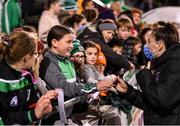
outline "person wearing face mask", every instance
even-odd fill
[[[87,22],[85,17],[81,15],[77,14],[75,14],[71,16],[64,21],[63,24],[64,25],[68,27],[72,30],[75,35],[75,37],[79,35],[77,34],[81,34],[79,33],[81,32],[85,29],[86,25]]]
[[[128,84],[121,79],[118,79],[118,84],[116,87],[120,95],[127,99],[130,103],[139,108],[144,110],[144,124],[147,125],[176,125],[180,124],[180,91],[179,93],[180,88],[179,84],[180,80],[180,66],[179,68],[180,60],[180,49],[179,38],[178,33],[175,27],[169,23],[164,24],[166,25],[154,29],[150,35],[149,39],[144,49],[145,56],[149,59],[153,61],[154,68],[154,72],[152,74],[150,67],[150,62],[147,67],[139,71],[136,76],[137,80],[142,92],[133,89],[133,87]]]
[[[138,56],[138,63],[141,67],[145,67],[143,66],[146,65],[149,60],[145,57],[143,49],[145,44],[148,42],[148,39],[151,33],[151,29],[152,28],[148,27],[143,29],[142,30],[139,34],[138,36],[142,43],[142,49]]]

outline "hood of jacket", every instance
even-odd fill
[[[47,51],[44,55],[44,57],[46,57],[50,59],[51,61],[56,62],[57,62],[57,59],[61,61],[65,61],[70,59],[68,57],[64,57],[57,54],[49,50],[50,51]]]
[[[179,60],[180,58],[180,44],[176,44],[174,45],[173,45],[169,48],[158,58],[154,60],[155,65],[154,63],[155,67],[157,67],[165,62],[169,61],[170,60]]]

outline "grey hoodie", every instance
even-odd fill
[[[45,54],[43,61],[41,62],[40,69],[40,76],[47,84],[47,88],[50,89],[60,88],[64,90],[65,99],[67,99],[78,96],[82,95],[85,93],[91,93],[95,91],[97,91],[96,86],[96,84],[87,84],[77,83],[76,80],[76,74],[73,65],[68,58],[60,56],[50,51],[47,51]]]

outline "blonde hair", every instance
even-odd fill
[[[117,28],[119,29],[121,27],[127,27],[128,29],[132,29],[133,28],[133,24],[129,21],[130,20],[125,18],[121,18],[117,21],[116,25],[117,23]]]

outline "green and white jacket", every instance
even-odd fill
[[[13,29],[21,26],[22,25],[21,18],[21,11],[19,3],[18,5],[18,0],[7,0],[3,7],[2,12],[2,17],[1,21],[2,25],[2,32],[6,33],[10,34],[9,33],[13,31]]]
[[[10,125],[17,124],[24,125],[31,124],[32,122],[37,120],[35,114],[34,109],[35,105],[38,100],[40,96],[39,91],[38,93],[37,87],[32,81],[30,76],[29,75],[25,76],[22,75],[22,73],[17,71],[12,68],[4,61],[0,62],[0,108],[0,125],[2,124],[2,120],[5,125]]]
[[[45,54],[43,61],[41,62],[40,69],[40,76],[47,84],[47,88],[50,89],[60,88],[64,90],[65,99],[73,98],[74,97],[83,95],[85,93],[91,93],[95,91],[97,91],[96,86],[96,84],[87,84],[77,83],[76,80],[76,74],[74,69],[74,65],[72,63],[68,58],[60,56],[50,51],[47,51]]]

